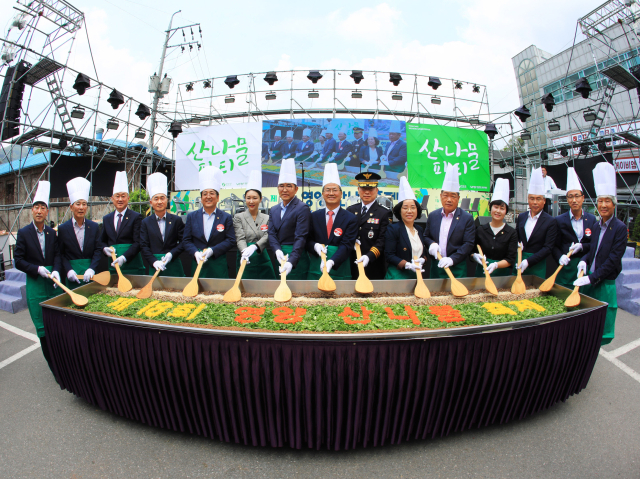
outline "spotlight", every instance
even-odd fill
[[[561,127],[560,123],[556,120],[552,120],[548,122],[548,127],[549,131],[554,132],[558,131],[562,128]]]
[[[582,145],[580,148],[580,154],[582,154],[586,156],[589,152],[589,147],[586,145]]]
[[[435,96],[434,95],[431,99],[431,103],[433,104],[440,105],[441,103],[441,99],[439,97]]]
[[[319,98],[319,92],[314,90],[308,92],[308,98]]]
[[[59,141],[58,147],[60,150],[64,150],[67,147],[68,143],[68,142],[65,136],[62,136]]]
[[[548,155],[546,151],[542,151],[540,154],[540,157],[541,161],[546,161],[548,159]]]
[[[209,80],[205,80],[203,83],[203,88],[207,89],[212,87],[212,82]]]
[[[597,119],[597,115],[594,110],[590,109],[583,111],[583,116],[584,120],[588,122],[592,122],[596,120]]]
[[[137,129],[134,136],[139,139],[143,139],[147,136],[146,135],[145,131],[141,128],[140,128],[138,129]]]
[[[85,115],[85,110],[83,107],[79,106],[75,106],[72,110],[70,114],[71,117],[75,119],[83,119]]]
[[[196,117],[192,117],[188,122],[188,123],[193,124],[199,124],[201,123],[201,119]]]
[[[276,98],[276,93],[274,92],[267,92],[265,96],[266,100],[275,100]]]
[[[273,86],[274,83],[278,81],[278,79],[276,73],[277,72],[272,71],[270,72],[269,72],[265,75],[264,80],[266,82],[271,86]]]
[[[530,110],[524,105],[523,105],[513,112],[519,119],[524,124],[531,115]]]
[[[560,151],[561,156],[563,157],[567,157],[568,155],[568,150],[566,148],[562,148]]]
[[[114,110],[118,108],[120,105],[124,104],[124,98],[122,94],[115,89],[113,89],[107,101],[111,105]]]
[[[119,123],[117,119],[113,118],[112,118],[108,120],[106,124],[107,130],[117,130],[119,126]]]
[[[393,85],[397,87],[402,80],[402,76],[398,73],[390,73],[390,77],[389,81],[394,84]]]
[[[352,92],[351,97],[355,99],[361,99],[362,97],[362,92],[357,90],[356,90]]]
[[[316,84],[323,76],[320,72],[316,70],[317,71],[310,71],[307,77],[313,84]]]
[[[555,105],[555,100],[552,94],[553,93],[548,93],[541,98],[541,104],[543,104],[544,105],[547,112],[552,112],[553,108]]]
[[[90,86],[90,79],[85,74],[79,73],[74,83],[73,87],[77,92],[81,97]]]
[[[357,84],[359,84],[364,78],[362,71],[353,70],[351,75],[350,76],[354,81]]]
[[[473,93],[480,93],[480,87],[478,85],[474,84],[472,89]]]
[[[80,148],[82,152],[87,153],[90,151],[90,147],[88,143],[85,141],[84,141],[81,146],[81,148]]]
[[[185,88],[187,92],[189,92],[193,91],[194,87],[194,83],[193,82],[189,82],[191,83],[186,84]]]
[[[469,124],[474,125],[478,125],[480,122],[478,117],[470,117],[469,120]]]
[[[397,92],[393,93],[392,94],[392,100],[402,100],[403,97],[401,93]]]
[[[225,84],[231,89],[233,89],[235,86],[236,85],[240,83],[240,81],[238,80],[236,75],[230,75],[232,76],[227,76],[227,77],[224,81]]]
[[[602,140],[603,141],[598,142],[597,147],[598,145],[598,149],[600,152],[604,152],[608,151],[608,148],[606,144],[606,141]]]
[[[455,89],[462,90],[462,83],[460,81],[456,81],[454,85]]]
[[[442,84],[442,83],[438,77],[434,77],[430,76],[429,78],[428,85],[429,86],[433,88],[433,90],[437,90]]]
[[[495,125],[496,124],[487,123],[484,131],[491,140],[493,140],[498,131]]]
[[[525,130],[521,133],[520,138],[523,140],[531,140],[532,136],[530,132],[527,130]]]
[[[582,77],[584,78],[581,78],[576,82],[575,87],[576,92],[580,93],[582,97],[582,98],[587,99],[589,96],[589,94],[592,90],[587,79],[587,78]]]
[[[144,121],[151,113],[149,109],[146,105],[140,103],[136,112],[134,114],[140,118],[140,120]]]
[[[122,150],[118,149],[115,154],[118,160],[122,160],[124,156]]]
[[[505,160],[501,160],[499,163],[500,168],[505,170],[507,165]]]
[[[182,127],[180,122],[176,121],[172,122],[168,131],[173,135],[171,136],[175,139],[181,132],[182,134]]]
[[[105,155],[105,151],[104,148],[100,147],[98,147],[96,151],[96,155],[102,157]]]
[[[227,103],[234,103],[235,101],[235,97],[233,95],[229,95],[225,97],[224,102]]]

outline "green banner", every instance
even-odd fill
[[[441,188],[444,180],[445,163],[458,164],[459,178],[461,190],[484,191],[490,191],[490,173],[488,143],[488,136],[481,130],[467,129],[434,125],[406,123],[408,175],[412,188]]]

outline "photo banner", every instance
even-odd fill
[[[488,142],[488,136],[481,130],[467,129],[435,125],[407,123],[406,126],[408,166],[408,177],[412,187],[441,189],[444,179],[445,163],[458,165],[460,185],[461,190],[474,191],[490,191],[490,172]]]

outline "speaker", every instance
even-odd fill
[[[0,117],[2,120],[2,134],[0,140],[4,141],[13,137],[19,134],[20,114],[22,100],[25,87],[26,72],[31,68],[30,64],[23,60],[14,66],[7,69],[0,97]]]

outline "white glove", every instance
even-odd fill
[[[436,260],[437,258],[437,253],[441,252],[439,245],[436,243],[432,243],[430,247],[429,248],[429,254],[435,258]]]
[[[153,262],[153,266],[157,272],[159,270],[163,271],[166,270],[166,266],[164,262],[160,260]]]
[[[483,263],[483,257],[486,262],[486,256],[481,255],[478,253],[473,253],[472,256],[473,260],[477,262],[478,264],[482,265]]]
[[[368,256],[367,255],[363,255],[353,263],[363,263],[363,266],[366,268],[369,263],[370,260]]]
[[[567,266],[570,262],[570,258],[566,255],[562,255],[560,259],[559,260],[559,264],[563,266]]]
[[[487,271],[490,276],[497,268],[498,270],[498,263],[496,262],[492,263],[487,265]]]
[[[413,262],[414,264],[418,264],[422,267],[424,265],[425,261],[425,259],[423,258],[417,258],[419,259],[414,259]]]
[[[269,154],[270,158],[274,158],[273,157],[275,153],[273,152],[272,152]]]
[[[38,274],[44,278],[48,278],[49,277],[49,273],[47,269],[43,266],[39,266],[38,269]]]
[[[166,264],[170,263],[173,257],[171,253],[167,253],[162,259],[166,266]]]
[[[439,261],[438,266],[440,268],[450,268],[452,265],[453,267],[453,261],[451,258],[447,257],[444,257]]]
[[[77,275],[74,270],[69,270],[69,272],[67,274],[67,278],[71,281],[78,283],[80,283],[80,281],[77,276]]]
[[[197,263],[203,262],[207,260],[208,259],[205,253],[199,251],[194,254],[194,257]]]
[[[213,256],[213,252],[211,248],[209,248],[202,252],[208,260],[210,258]]]
[[[244,259],[248,260],[250,256],[252,256],[257,250],[258,249],[256,245],[250,245],[242,251],[241,255],[241,259],[246,260]]]
[[[103,248],[103,252],[106,256],[110,257],[112,256],[112,252],[115,253],[115,248],[106,246],[108,247],[106,247]]]
[[[388,166],[389,164],[385,155],[382,155],[380,158],[380,165],[383,166]]]
[[[528,262],[527,260],[523,260],[516,268],[521,270],[521,273],[524,273],[528,266]]]
[[[287,159],[289,155],[287,154],[285,155],[283,155],[282,159]]]
[[[415,268],[414,270],[416,271],[418,270],[422,272],[424,272],[424,269],[422,269],[422,263],[420,263],[420,261],[422,258],[417,259],[419,260],[412,260],[412,264],[414,264]],[[424,263],[424,260],[423,261]]]
[[[291,272],[292,268],[292,264],[288,262],[285,262],[279,269],[280,274],[285,273],[288,275]]]
[[[328,260],[326,264],[327,268],[327,272],[328,274],[331,270],[334,264],[335,263],[331,260]],[[321,261],[320,270],[322,272],[323,272],[325,264],[324,265],[324,261]]]
[[[93,277],[95,275],[95,271],[92,269],[90,268],[85,271],[83,279],[85,282],[89,282]]]
[[[413,271],[414,272],[415,272],[417,268],[415,264],[411,262],[406,262],[404,269]]]
[[[575,286],[579,286],[577,287],[588,285],[590,284],[590,280],[588,276],[583,276],[583,277],[576,279],[573,284]]]
[[[281,250],[277,250],[276,253],[276,257],[279,264],[280,262],[280,264],[287,259],[283,252]]]
[[[358,239],[356,239],[355,242],[356,244],[361,245],[361,241]],[[354,245],[354,250],[355,248],[355,243]]]
[[[520,242],[518,244],[518,248],[523,249],[524,249],[523,244],[524,243]]]
[[[60,277],[58,272],[57,271],[53,271],[51,274],[51,277],[56,279],[59,283],[60,281]],[[57,284],[55,283],[53,284],[54,288],[57,288]]]
[[[321,245],[320,243],[316,243],[314,246],[314,249],[318,256],[322,255],[320,254],[322,253],[327,254],[327,250],[326,246]]]
[[[114,268],[117,263],[121,268],[127,260],[126,259],[123,255],[122,255],[116,258],[116,260],[110,265]]]
[[[570,251],[574,254],[583,250],[583,246],[582,243],[572,243],[572,244],[570,247]]]
[[[587,274],[587,267],[586,262],[582,261],[579,261],[577,269],[578,273],[583,270],[583,274]]]

